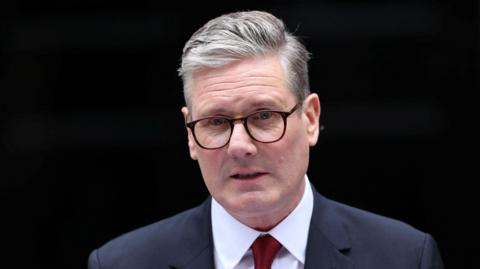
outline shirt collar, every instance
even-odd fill
[[[222,264],[224,268],[232,268],[238,264],[253,242],[262,232],[253,229],[241,223],[232,216],[212,197],[212,208],[211,212],[212,224],[212,230],[214,245],[215,258]],[[281,222],[270,231],[268,233],[277,239],[290,254],[304,264],[305,260],[306,247],[310,222],[313,210],[313,193],[307,176],[305,174],[305,190],[301,200],[295,209]]]
[[[313,210],[313,193],[307,176],[305,176],[305,181],[306,181],[304,194],[301,200],[297,206],[285,219],[272,229],[269,233],[274,237],[298,260],[303,264],[305,263],[306,246],[307,244],[310,222]]]

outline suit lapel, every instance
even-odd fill
[[[319,194],[312,185],[314,197],[314,204],[307,245],[305,267],[305,269],[350,269],[354,268],[354,264],[346,255],[351,247],[351,243],[348,234],[343,228],[341,220],[331,208],[330,201]],[[192,213],[192,217],[186,227],[182,242],[183,248],[181,257],[170,266],[173,269],[210,269],[214,268],[213,255],[213,243],[211,227],[211,199],[208,199],[205,203]]]
[[[330,207],[330,201],[319,194],[312,185],[314,196],[314,206],[307,245],[305,269],[348,269],[354,267],[353,262],[343,253],[348,253],[351,247],[351,243],[347,233],[343,228],[341,221]]]
[[[307,249],[305,265],[305,269],[346,269],[353,268],[353,264],[349,258],[341,253],[323,234],[323,232],[316,229],[316,226],[313,231],[311,226],[309,234],[309,240],[307,244]]]
[[[189,262],[184,268],[185,269],[212,269],[214,268],[213,261],[213,249],[209,247],[210,248],[207,248],[203,251],[196,257]]]
[[[188,259],[186,264],[174,265],[170,266],[171,269],[212,269],[214,268],[213,257],[213,249],[209,247],[207,247],[202,251],[195,257]]]
[[[186,223],[181,242],[181,247],[178,251],[178,255],[176,255],[175,260],[170,267],[173,269],[210,269],[214,268],[213,257],[213,243],[211,227],[211,197],[198,208],[192,212],[191,216]]]

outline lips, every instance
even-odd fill
[[[235,173],[231,175],[232,178],[241,180],[245,180],[254,179],[267,174],[268,173],[260,172],[252,172],[248,173]]]

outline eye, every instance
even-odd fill
[[[273,112],[269,111],[261,111],[259,112],[254,115],[254,119],[257,120],[266,120],[270,119],[273,115]]]
[[[227,119],[219,117],[215,117],[217,118],[213,118],[209,119],[208,124],[211,126],[220,126],[226,124],[228,122]]]

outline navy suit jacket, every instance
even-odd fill
[[[345,269],[349,268],[364,269],[427,269],[439,269],[444,267],[434,239],[429,235],[401,222],[387,218],[329,200],[314,190],[314,205],[307,245],[305,268],[314,269]],[[125,234],[107,243],[89,254],[88,269],[165,269],[169,268],[196,269],[214,269],[213,244],[211,226],[211,197],[201,205],[169,218]]]

